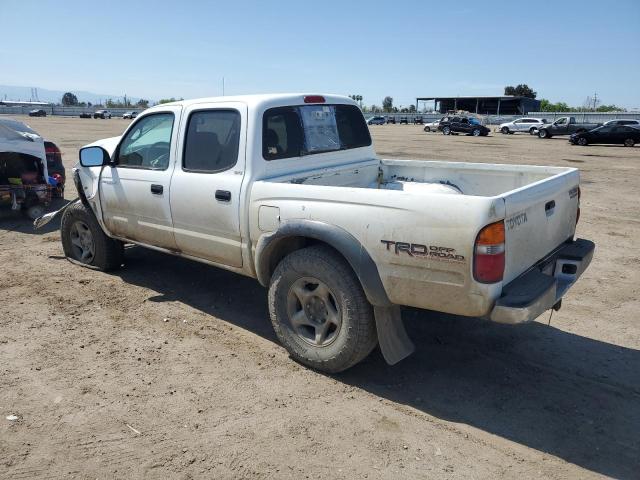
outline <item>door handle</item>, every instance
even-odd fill
[[[158,184],[151,184],[151,185],[150,189],[152,194],[156,194],[159,195],[163,193],[163,186]]]
[[[231,193],[230,191],[220,190],[216,190],[215,194],[215,198],[220,201],[226,202],[230,202],[231,200]]]
[[[554,200],[550,201],[545,204],[545,211],[547,216],[553,215],[555,206],[556,205]]]

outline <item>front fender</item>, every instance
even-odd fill
[[[364,247],[353,235],[339,227],[322,222],[311,220],[299,219],[285,222],[274,232],[268,233],[262,236],[257,243],[255,257],[256,274],[259,281],[266,288],[269,284],[272,272],[270,267],[272,255],[277,251],[278,244],[284,240],[298,237],[314,239],[326,243],[340,253],[347,261],[358,278],[370,303],[375,306],[384,307],[392,305],[383,286],[376,264]]]

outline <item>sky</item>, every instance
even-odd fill
[[[72,0],[0,0],[0,84],[67,90],[79,90],[152,99],[175,97],[191,98],[221,95],[224,76],[226,95],[277,92],[360,94],[365,105],[380,104],[386,95],[392,96],[396,106],[413,104],[417,96],[501,95],[505,85],[529,84],[542,98],[578,106],[595,93],[604,103],[640,109],[640,0],[484,1],[437,2],[433,1],[256,1]]]

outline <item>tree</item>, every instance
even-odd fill
[[[538,93],[534,91],[526,84],[520,84],[515,87],[511,86],[506,86],[504,89],[504,95],[521,96],[535,99]]]
[[[73,106],[78,105],[78,101],[77,96],[70,92],[67,92],[63,95],[62,100],[62,104],[65,106]]]
[[[143,108],[148,108],[149,104],[149,100],[143,99],[141,99],[136,103],[136,107]]]
[[[386,96],[383,100],[382,105],[383,111],[388,112],[392,111],[393,105],[393,98],[389,96]]]
[[[171,98],[165,99],[160,99],[158,102],[158,104],[162,104],[174,102],[179,100],[171,96]],[[181,100],[183,100],[183,98],[178,99]]]
[[[412,104],[409,107],[409,113],[416,113],[416,106]]]

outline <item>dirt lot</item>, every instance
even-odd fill
[[[276,341],[268,320],[266,293],[256,282],[230,273],[136,247],[127,249],[125,269],[111,275],[77,267],[64,260],[56,226],[37,233],[19,216],[4,216],[0,221],[0,478],[348,478],[585,478],[607,476],[631,479],[640,476],[640,213],[640,147],[571,147],[562,137],[544,141],[527,135],[478,138],[423,133],[418,126],[371,127],[379,154],[390,157],[574,166],[583,172],[582,218],[577,233],[598,243],[594,262],[547,327],[548,315],[527,326],[510,327],[409,309],[403,316],[418,347],[416,354],[395,367],[387,367],[377,350],[364,363],[341,375],[323,376],[293,363]],[[46,117],[27,120],[39,133],[59,144],[70,169],[82,143],[121,133],[128,121]],[[19,416],[17,421],[4,420],[10,413]]]

